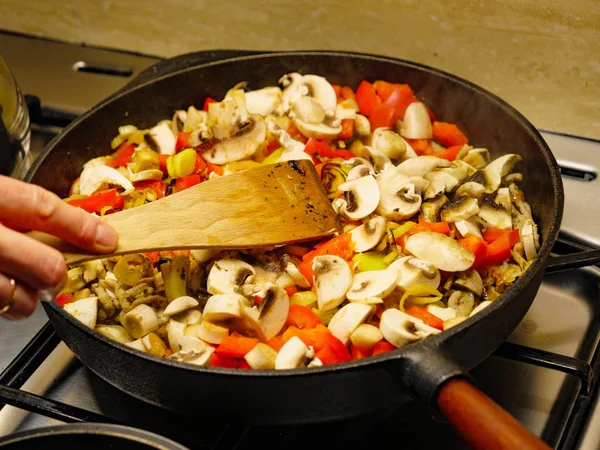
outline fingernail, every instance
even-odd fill
[[[106,224],[101,223],[97,226],[96,235],[96,244],[102,247],[106,247],[111,250],[115,248],[117,244],[118,240],[118,236],[116,232],[113,228]]]

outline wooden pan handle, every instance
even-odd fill
[[[438,406],[441,412],[465,442],[472,448],[478,450],[507,450],[511,449],[528,450],[550,450],[549,446],[533,434],[497,404],[465,379],[455,378],[442,385],[437,400]]]

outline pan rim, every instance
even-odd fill
[[[555,157],[539,132],[523,114],[500,97],[484,88],[456,75],[430,66],[398,58],[357,52],[320,50],[273,52],[242,56],[191,66],[142,83],[119,92],[99,103],[71,123],[49,143],[44,151],[28,171],[25,180],[30,181],[42,162],[57,144],[62,137],[100,109],[133,92],[163,80],[196,70],[258,59],[294,56],[327,56],[343,58],[351,57],[403,65],[430,74],[436,75],[461,85],[497,105],[519,123],[535,142],[540,150],[548,168],[551,182],[555,196],[555,206],[547,237],[542,243],[536,259],[523,276],[518,279],[501,297],[478,314],[439,334],[377,356],[322,367],[279,370],[246,370],[201,366],[197,366],[139,352],[110,339],[87,327],[68,314],[54,302],[43,305],[57,311],[71,326],[75,326],[93,338],[111,346],[116,349],[161,364],[198,373],[248,377],[287,377],[315,375],[378,365],[382,363],[405,358],[407,349],[418,347],[426,347],[439,348],[442,344],[489,315],[504,308],[543,270],[559,232],[564,208],[564,195],[562,181]]]

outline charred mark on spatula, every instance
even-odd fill
[[[288,165],[295,171],[299,173],[299,174],[303,176],[305,175],[305,171],[299,166],[298,161],[292,160],[290,161],[288,161]]]

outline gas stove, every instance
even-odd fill
[[[448,449],[466,449],[448,425],[435,421],[416,403],[378,415],[345,422],[318,425],[256,427],[216,422],[211,418],[210,405],[206,405],[206,415],[199,417],[184,417],[141,402],[117,390],[86,369],[60,340],[48,322],[42,307],[25,322],[0,324],[0,436],[18,431],[69,422],[94,421],[123,423],[164,435],[192,449],[304,448],[311,446],[378,447],[391,438],[405,448],[423,449],[441,445]],[[542,286],[529,312],[507,341],[488,359],[471,372],[483,391],[555,449],[596,450],[600,448],[600,406],[596,376],[600,372],[599,345],[600,339],[600,270],[595,266],[545,276]],[[27,97],[33,124],[31,149],[28,161],[14,176],[21,177],[47,142],[77,115],[124,86],[145,69],[158,62],[158,58],[90,48],[0,33],[0,48],[9,50],[3,54]],[[600,142],[540,130],[561,166],[566,197],[561,236],[554,249],[557,255],[600,247],[600,221],[595,220],[593,206],[600,195]],[[221,59],[237,52],[212,51],[203,54],[204,61]],[[152,68],[141,75],[150,76],[158,71]],[[50,82],[48,74],[56,75]]]

